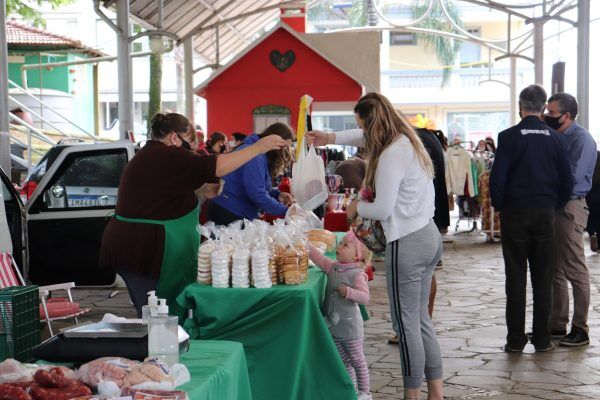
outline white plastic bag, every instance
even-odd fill
[[[303,224],[302,231],[313,229],[323,229],[323,221],[316,216],[313,211],[302,209],[298,204],[294,204],[289,207],[285,217],[285,221],[288,225]]]
[[[325,180],[325,172],[322,158],[317,155],[313,145],[311,145],[307,153],[303,139],[298,145],[300,148],[298,160],[294,163],[292,171],[292,181],[291,190],[298,204],[306,210],[312,210],[320,206],[327,200],[328,196],[327,186]]]

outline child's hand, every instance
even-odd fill
[[[343,285],[340,285],[336,290],[341,296],[345,298],[347,293],[347,286]]]

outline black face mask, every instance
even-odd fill
[[[548,115],[544,115],[544,119],[547,125],[551,128],[555,130],[557,130],[564,124],[559,122],[559,120],[564,114],[559,115],[561,116],[556,117],[552,117]]]
[[[177,135],[178,137],[182,142],[182,143],[181,147],[189,151],[191,151],[191,145],[179,135]]]
[[[222,145],[219,150],[220,150],[220,153],[224,153],[226,151],[227,147],[226,145]]]

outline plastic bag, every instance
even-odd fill
[[[315,229],[323,229],[323,221],[316,216],[312,211],[303,209],[297,204],[293,204],[288,210],[285,217],[285,222],[290,225],[299,220],[304,224],[304,230]]]
[[[33,379],[33,375],[37,367],[37,366],[28,367],[26,364],[23,364],[16,360],[12,359],[7,359],[0,363],[0,384],[5,383],[29,382]]]
[[[297,145],[300,146],[298,161],[293,165],[292,172],[292,184],[291,186],[292,192],[298,204],[303,208],[307,210],[312,210],[322,205],[328,199],[328,191],[325,179],[325,172],[322,158],[317,155],[313,145],[311,145],[308,151],[305,150],[304,139]]]

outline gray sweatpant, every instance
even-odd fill
[[[442,239],[435,224],[431,221],[427,226],[409,235],[388,244],[386,248],[386,262],[387,284],[393,327],[398,336],[403,375],[404,387],[408,389],[416,389],[421,387],[424,375],[427,380],[442,379],[442,360],[439,346],[433,325],[428,313],[428,304],[431,282],[434,270],[442,255]]]

